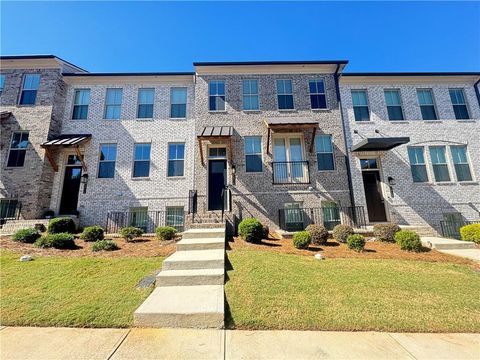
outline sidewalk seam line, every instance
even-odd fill
[[[106,359],[106,360],[110,360],[114,354],[115,354],[118,349],[123,343],[129,334],[130,334],[131,330],[130,327],[127,332],[125,334],[120,340],[116,346],[114,348],[110,354]]]
[[[412,358],[417,360],[417,358],[405,347],[394,337],[393,337],[391,333],[387,333],[389,337],[393,339],[396,343],[408,353]]]
[[[223,359],[226,360],[226,337],[227,335],[225,327],[223,330],[224,338],[223,340],[224,344],[224,350]]]

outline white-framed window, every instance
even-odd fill
[[[185,212],[183,206],[167,206],[166,209],[166,226],[170,226],[175,228],[180,232],[184,231],[184,216]]]
[[[154,105],[155,89],[153,88],[139,88],[138,91],[138,95],[137,118],[140,119],[149,119],[153,118]]]
[[[431,89],[417,89],[417,96],[423,120],[436,120],[438,119],[434,101],[433,93]]]
[[[104,116],[105,119],[118,120],[121,116],[121,111],[123,88],[108,88],[106,91],[105,109]]]
[[[168,177],[183,176],[184,174],[184,165],[185,147],[185,143],[168,143]]]
[[[466,101],[464,91],[463,89],[449,89],[449,93],[454,111],[456,119],[460,120],[464,119],[468,119],[470,118]]]
[[[414,147],[408,147],[408,153],[413,182],[429,182],[428,176],[424,153],[424,147],[420,146]]]
[[[389,120],[391,121],[404,120],[400,90],[396,89],[385,89],[384,92],[385,100],[387,108],[388,116]]]
[[[263,172],[262,153],[262,140],[261,136],[249,136],[244,138],[245,154],[245,172]]]
[[[20,105],[35,105],[37,93],[40,83],[40,74],[25,74],[23,81],[22,89],[19,102]]]
[[[0,96],[3,93],[5,85],[5,76],[4,74],[0,74]]]
[[[361,89],[357,89],[355,90],[351,90],[352,102],[354,111],[354,115],[355,121],[369,121],[370,119],[368,100],[367,90]]]
[[[318,171],[325,171],[334,170],[334,160],[332,139],[331,135],[317,135],[315,138],[315,144],[317,159]]]
[[[450,178],[446,156],[446,151],[445,146],[429,146],[429,150],[433,171],[434,177],[436,182],[449,182]]]
[[[221,80],[209,81],[209,111],[225,111],[225,104],[226,98],[225,94],[226,92],[225,85],[225,81]]]
[[[135,143],[134,148],[134,157],[133,172],[132,177],[149,177],[150,163],[151,143]]]
[[[117,144],[100,144],[99,162],[98,173],[97,178],[114,178],[115,171],[115,167],[117,152]]]
[[[170,118],[186,118],[187,112],[187,88],[183,87],[177,87],[171,88],[170,97]]]
[[[464,145],[457,145],[453,146],[450,146],[450,149],[455,171],[457,180],[459,182],[472,181],[472,176],[468,159],[467,152],[467,147]]]
[[[309,91],[310,97],[311,109],[327,109],[327,103],[325,87],[324,79],[310,79],[309,82]]]
[[[243,110],[259,110],[259,99],[258,80],[254,79],[248,79],[242,81],[243,105]]]
[[[23,167],[25,159],[27,149],[29,141],[29,132],[22,131],[20,132],[13,132],[11,139],[8,157],[7,162],[7,167]]]
[[[72,119],[77,120],[83,120],[87,119],[88,115],[88,110],[90,98],[90,89],[76,89],[74,93],[74,102],[72,115]]]
[[[294,104],[293,87],[292,80],[288,79],[280,79],[276,81],[277,98],[278,104],[278,110],[294,110]]]

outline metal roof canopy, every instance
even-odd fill
[[[380,137],[376,138],[367,138],[362,140],[351,148],[351,152],[370,151],[385,151],[390,150],[398,146],[408,143],[411,139],[408,137]]]
[[[51,165],[55,172],[58,172],[58,167],[52,154],[51,149],[55,147],[74,147],[78,157],[81,161],[83,170],[87,173],[87,167],[80,152],[79,147],[80,144],[90,139],[92,134],[65,134],[57,137],[51,140],[45,142],[41,144],[41,147],[45,149],[46,155]]]
[[[269,154],[270,140],[271,134],[271,130],[296,130],[294,129],[303,130],[312,129],[312,137],[309,152],[312,153],[314,145],[314,140],[319,123],[319,121],[315,119],[310,118],[294,117],[277,117],[275,118],[269,118],[264,121],[268,129],[267,136],[267,144],[266,153]]]
[[[204,165],[204,158],[203,151],[202,140],[228,140],[226,144],[229,149],[228,156],[231,163],[232,161],[232,150],[231,137],[233,134],[233,127],[229,126],[209,126],[205,127],[197,137],[199,144],[200,153],[201,161],[202,165]]]

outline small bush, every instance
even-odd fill
[[[126,227],[121,229],[120,230],[120,234],[127,242],[131,242],[135,240],[134,239],[143,235],[143,230],[139,228],[135,227]]]
[[[480,244],[480,224],[470,224],[464,226],[460,228],[460,231],[461,239],[465,241],[472,241],[478,244]]]
[[[422,248],[422,244],[419,236],[416,232],[408,230],[400,230],[394,234],[395,242],[399,245],[400,249],[408,251],[420,252]]]
[[[353,235],[354,233],[353,228],[347,225],[345,225],[339,224],[334,227],[333,232],[333,238],[339,242],[344,243],[347,241],[348,236]]]
[[[311,242],[311,238],[310,234],[306,231],[299,231],[301,232],[296,232],[293,236],[293,244],[295,248],[300,249],[307,249],[309,246]]]
[[[34,244],[35,246],[43,248],[51,248],[51,247],[59,249],[71,249],[75,247],[74,236],[68,233],[60,233],[56,234],[50,234],[44,235],[37,240]]]
[[[170,240],[174,238],[177,232],[176,228],[169,226],[166,226],[162,227],[157,227],[155,231],[156,233],[157,238],[158,238],[161,240]]]
[[[74,222],[72,218],[66,217],[58,217],[60,218],[55,218],[49,221],[48,228],[48,233],[52,234],[65,233],[74,233],[76,227]]]
[[[318,245],[322,245],[326,243],[328,239],[328,235],[329,235],[328,231],[325,227],[321,225],[312,224],[307,226],[306,231],[310,234],[311,238],[313,244]]]
[[[365,246],[365,239],[362,235],[358,234],[352,234],[354,235],[349,235],[347,238],[347,244],[348,248],[356,251],[359,252],[363,251],[363,250]]]
[[[81,239],[87,241],[96,241],[103,240],[104,238],[104,231],[102,227],[97,225],[95,226],[91,226],[84,228],[84,229],[80,236]]]
[[[244,240],[248,242],[257,243],[261,241],[263,237],[263,232],[264,232],[262,224],[258,220],[254,218],[248,218],[250,219],[245,219],[241,221],[238,227],[238,233]]]
[[[93,252],[102,251],[111,251],[118,250],[119,248],[114,241],[110,240],[97,240],[99,241],[95,241],[92,246],[92,250]]]
[[[263,225],[263,231],[262,238],[264,239],[268,239],[269,237],[269,227],[267,225]]]
[[[33,228],[26,228],[17,231],[13,234],[12,239],[13,241],[25,243],[33,243],[41,236],[37,230]]]
[[[401,231],[400,227],[396,224],[388,223],[384,223],[386,224],[378,224],[374,225],[373,229],[373,233],[376,239],[386,242],[394,242],[395,240],[394,236],[396,232]]]

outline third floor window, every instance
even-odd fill
[[[171,97],[170,104],[171,102],[170,117],[173,118],[186,118],[187,100],[187,88],[171,88]]]
[[[437,115],[433,98],[433,94],[431,89],[417,89],[417,96],[423,120],[437,120]]]
[[[259,99],[258,84],[258,80],[243,80],[242,84],[243,100],[243,110],[259,110]]]
[[[74,102],[72,115],[72,119],[76,120],[83,119],[87,119],[88,113],[88,109],[90,98],[90,89],[76,89],[74,96]]]
[[[294,106],[293,89],[292,80],[277,80],[276,83],[277,94],[278,104],[278,110],[293,110]]]
[[[327,107],[324,80],[322,79],[318,79],[316,80],[309,80],[309,90],[311,106],[312,109],[326,109]]]
[[[225,81],[209,81],[209,111],[225,111]]]
[[[152,88],[142,88],[138,90],[138,101],[137,118],[142,119],[140,118],[145,118],[149,119],[153,118],[154,102],[155,90]],[[120,102],[121,104],[121,99]]]
[[[105,110],[104,117],[106,119],[112,119],[116,120],[120,119],[121,115],[122,94],[123,92],[121,88],[109,88],[106,92]]]
[[[36,101],[36,97],[40,82],[40,74],[25,74],[20,97],[20,102],[19,100],[20,105],[34,105]]]
[[[449,89],[449,92],[453,107],[456,119],[469,119],[469,115],[464,93],[463,89]]]
[[[367,90],[352,90],[351,93],[352,97],[352,101],[354,112],[355,121],[369,121],[369,109],[367,95]]]
[[[389,120],[393,121],[396,120],[404,120],[403,112],[402,107],[400,91],[398,90],[385,90],[384,92],[388,115]]]

